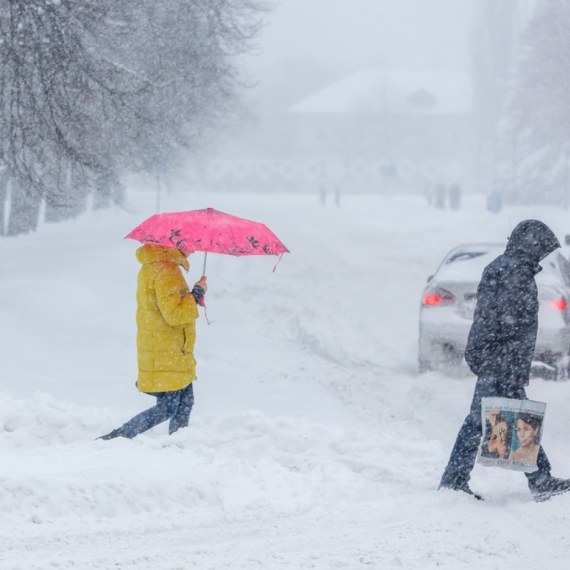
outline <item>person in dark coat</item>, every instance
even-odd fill
[[[448,193],[450,209],[455,210],[459,210],[461,201],[461,188],[458,184],[454,184],[449,187]]]
[[[435,189],[434,204],[436,208],[444,209],[445,205],[446,193],[445,188],[442,184],[438,184]]]
[[[482,433],[481,402],[482,397],[503,397],[515,399],[527,399],[524,386],[528,386],[538,327],[538,294],[534,276],[543,269],[538,263],[561,245],[553,233],[542,221],[526,220],[517,225],[509,238],[505,253],[494,260],[485,269],[477,291],[477,303],[465,353],[465,358],[472,372],[478,377],[470,412],[460,430],[439,487],[462,491],[481,499],[479,495],[474,494],[469,487],[470,473],[474,466]],[[537,502],[570,490],[570,480],[554,478],[551,474],[551,466],[541,446],[537,460],[538,471],[526,474],[530,491]]]
[[[487,199],[487,210],[494,213],[500,213],[502,206],[502,201],[501,194],[498,189],[493,189]]]

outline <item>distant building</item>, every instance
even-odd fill
[[[354,73],[307,97],[284,112],[265,117],[257,127],[226,148],[222,156],[207,167],[208,184],[219,189],[317,191],[319,184],[341,184],[343,191],[378,192],[425,192],[428,185],[458,183],[468,191],[475,172],[476,156],[476,133],[472,109],[472,92],[470,78],[467,74],[440,72],[387,71],[372,69]]]

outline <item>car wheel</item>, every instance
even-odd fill
[[[541,376],[546,380],[563,381],[568,380],[569,374],[569,370],[568,357],[559,354],[549,353],[544,353],[541,359],[548,367],[549,369],[542,372]]]
[[[570,379],[570,357],[567,355],[563,356],[558,356],[556,368],[557,372],[556,381],[566,381]]]

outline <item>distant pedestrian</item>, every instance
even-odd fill
[[[335,185],[334,195],[335,199],[335,204],[338,206],[340,206],[341,194],[341,190],[339,184]]]
[[[446,195],[445,188],[442,184],[438,184],[435,188],[434,195],[434,204],[436,208],[445,209],[445,203]]]
[[[425,183],[424,186],[424,195],[427,201],[428,205],[432,206],[434,196],[432,195],[434,194],[433,187],[430,183]]]
[[[457,184],[452,184],[449,188],[448,192],[449,204],[451,210],[459,210],[461,201],[461,187]]]
[[[196,363],[193,353],[196,334],[195,323],[199,315],[197,309],[207,289],[206,277],[202,277],[190,292],[180,268],[189,269],[187,258],[193,252],[164,246],[145,244],[137,250],[137,259],[143,265],[138,274],[137,299],[137,310],[138,390],[156,397],[156,405],[136,416],[120,427],[98,439],[107,440],[122,437],[130,439],[169,419],[169,434],[188,425],[189,417],[194,403],[193,382],[196,377]]]
[[[327,192],[326,187],[322,182],[319,187],[319,198],[320,202],[323,206],[326,205]]]
[[[487,199],[487,207],[488,211],[495,213],[499,213],[502,208],[502,200],[501,193],[497,189],[493,189],[489,195]]]
[[[538,294],[534,276],[542,269],[538,263],[561,245],[554,234],[544,223],[534,220],[526,220],[517,225],[509,238],[505,253],[497,258],[486,267],[477,290],[477,303],[465,353],[465,358],[472,372],[478,376],[470,411],[459,432],[447,466],[441,480],[440,487],[464,492],[481,499],[469,487],[470,474],[474,466],[482,434],[482,422],[481,401],[483,397],[503,397],[520,400],[527,400],[525,386],[529,385],[529,380],[538,327]],[[570,480],[556,478],[551,475],[551,466],[541,446],[537,458],[538,471],[526,473],[529,488],[536,501],[542,501],[570,490]],[[517,423],[517,430],[526,427]]]

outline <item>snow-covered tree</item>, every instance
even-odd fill
[[[121,198],[119,178],[123,170],[143,168],[176,152],[180,147],[198,145],[205,130],[227,113],[240,82],[234,56],[247,50],[258,29],[259,4],[254,0],[180,0],[131,2],[127,0],[0,0],[0,160],[3,171],[0,175],[0,214],[4,208],[7,180],[10,188],[10,216],[7,233],[13,235],[33,229],[37,223],[41,200],[47,203],[46,219],[56,220],[73,215],[84,209],[88,194],[95,193],[98,205]]]
[[[570,0],[542,0],[523,37],[518,66],[507,117],[504,123],[504,139],[510,139],[516,148],[516,179],[513,186],[517,201],[530,202],[547,202],[555,204],[567,205],[569,194],[570,170],[570,51]]]
[[[477,0],[474,4],[473,56],[474,110],[476,115],[478,135],[478,174],[479,188],[488,192],[496,185],[500,176],[496,168],[497,163],[504,159],[504,151],[500,146],[498,127],[504,116],[507,96],[516,62],[521,36],[535,8],[535,0]]]

